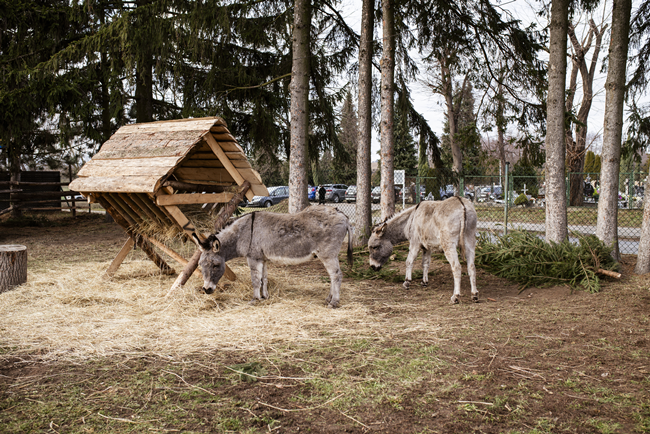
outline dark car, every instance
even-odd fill
[[[289,197],[289,190],[288,186],[278,186],[274,187],[268,187],[269,196],[254,196],[252,200],[248,204],[249,207],[269,207],[276,204]]]
[[[346,202],[354,202],[356,201],[357,189],[356,185],[351,185],[353,186],[349,186],[345,193],[345,198]]]
[[[382,187],[378,186],[372,189],[371,194],[371,198],[373,203],[379,203],[381,199],[381,188]],[[400,200],[401,200],[401,188],[397,186],[394,186],[395,196],[395,200],[396,202]]]
[[[443,188],[442,186],[440,189],[440,194],[441,200],[444,200],[455,195],[455,193],[453,185],[447,185],[447,186]]]
[[[326,201],[331,201],[335,203],[339,203],[345,199],[345,194],[348,186],[343,184],[325,184],[324,186],[326,191],[325,198]]]

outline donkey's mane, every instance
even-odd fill
[[[218,235],[219,234],[224,230],[233,224],[237,221],[253,214],[259,211],[252,211],[254,212],[247,213],[233,219],[232,218],[228,220],[222,228],[217,232],[216,231],[214,235]]]
[[[421,202],[417,204],[417,206],[404,209],[398,213],[394,214],[373,226],[373,229],[383,224],[389,223],[404,214],[412,212],[418,208]]]

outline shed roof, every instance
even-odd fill
[[[164,181],[173,179],[187,183],[223,186],[240,185],[246,180],[250,182],[251,189],[246,196],[269,195],[259,174],[251,167],[243,150],[229,131],[224,120],[219,117],[163,121],[128,125],[121,127],[81,169],[77,178],[70,185],[71,190],[86,193],[100,192],[111,193],[139,193],[156,194]]]

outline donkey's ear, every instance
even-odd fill
[[[211,246],[211,244],[210,239],[206,240],[201,240],[196,233],[192,233],[192,237],[195,243],[196,243],[200,250],[204,252],[210,250]]]
[[[378,236],[380,237],[384,235],[385,231],[386,231],[387,225],[386,223],[382,223],[374,229],[374,233]]]
[[[218,253],[220,249],[221,244],[217,237],[213,235],[212,234],[208,240],[209,241],[211,241],[211,247],[214,253]]]

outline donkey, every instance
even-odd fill
[[[329,275],[331,282],[330,293],[326,300],[329,308],[336,308],[339,304],[342,276],[338,256],[346,231],[348,235],[348,248],[347,255],[348,263],[352,265],[352,229],[346,215],[334,208],[323,206],[311,206],[297,214],[283,214],[268,212],[254,212],[239,218],[217,234],[212,234],[203,242],[193,233],[194,240],[202,251],[199,261],[204,279],[204,291],[209,294],[213,293],[225,269],[225,262],[238,257],[246,257],[250,268],[254,295],[251,304],[268,297],[267,260],[283,264],[297,264],[307,261],[313,257],[321,260]]]
[[[441,247],[451,267],[454,278],[454,292],[451,298],[451,303],[458,303],[460,294],[461,268],[456,248],[459,244],[465,256],[471,286],[472,300],[478,303],[478,293],[476,286],[475,254],[477,215],[472,203],[464,198],[452,197],[442,201],[425,201],[398,214],[374,227],[368,242],[371,269],[377,271],[382,267],[390,256],[395,244],[409,240],[409,251],[406,263],[406,274],[403,286],[408,289],[411,283],[413,263],[421,249],[423,250],[422,266],[423,270],[422,286],[428,286],[428,271],[432,249]]]

